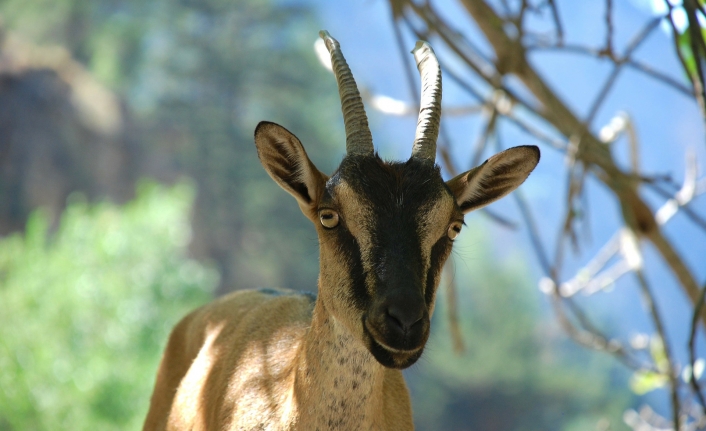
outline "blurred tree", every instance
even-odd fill
[[[64,46],[102,82],[125,98],[141,127],[140,146],[148,153],[156,153],[142,173],[163,178],[186,173],[196,180],[198,191],[193,220],[195,237],[192,249],[197,257],[214,259],[223,274],[222,291],[264,285],[283,285],[298,289],[315,290],[316,269],[316,238],[295,205],[283,205],[283,194],[259,167],[251,136],[258,121],[266,119],[286,124],[300,137],[319,166],[330,166],[334,154],[343,152],[334,142],[343,142],[335,83],[317,63],[311,45],[317,29],[308,7],[252,0],[232,2],[218,0],[200,1],[143,1],[11,0],[0,3],[0,11],[10,29],[37,43],[57,43]],[[270,214],[278,214],[278,224],[272,224]],[[279,241],[286,236],[292,241]]]
[[[24,235],[15,234],[0,241],[0,426],[2,430],[98,429],[103,430],[139,429],[147,409],[161,350],[173,325],[188,311],[209,300],[218,280],[216,272],[186,257],[186,248],[190,238],[189,213],[193,200],[193,187],[185,184],[167,190],[150,183],[142,183],[136,200],[121,208],[111,204],[88,205],[80,195],[73,197],[55,234],[48,235],[48,219],[40,210],[32,214]]]
[[[22,230],[30,212],[40,206],[47,211],[51,224],[55,225],[70,193],[79,190],[90,199],[99,199],[106,196],[122,203],[132,197],[136,181],[143,172],[149,151],[137,143],[133,125],[121,99],[99,84],[91,74],[62,47],[40,47],[24,41],[0,28],[0,203],[0,235]]]

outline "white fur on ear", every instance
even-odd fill
[[[493,202],[508,194],[522,184],[539,162],[540,156],[539,148],[535,146],[520,146],[506,150],[491,157],[479,166],[457,176],[447,182],[459,206],[464,213],[480,208]]]

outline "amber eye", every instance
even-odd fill
[[[460,233],[462,226],[462,224],[458,222],[453,222],[449,227],[447,233],[448,236],[452,241],[456,239]]]
[[[321,223],[324,227],[329,228],[333,228],[337,226],[339,222],[339,216],[337,212],[329,209],[322,209],[319,213]]]

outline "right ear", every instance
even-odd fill
[[[540,152],[538,146],[518,146],[506,150],[491,157],[481,165],[457,176],[446,183],[454,196],[458,205],[464,214],[494,202],[514,190],[522,184],[539,162]]]
[[[323,191],[328,177],[317,169],[308,157],[299,139],[285,128],[277,124],[263,121],[259,123],[255,130],[255,142],[259,158],[267,173],[285,190],[296,198],[303,213],[312,220],[317,220],[317,209],[318,201]]]

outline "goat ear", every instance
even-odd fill
[[[259,123],[255,130],[255,142],[259,158],[267,173],[285,190],[296,198],[303,213],[311,219],[315,219],[318,201],[323,191],[328,177],[317,169],[308,157],[299,139],[285,128],[277,124],[263,121]]]
[[[522,184],[539,162],[540,152],[537,146],[520,146],[506,150],[491,157],[479,166],[457,176],[446,183],[451,190],[459,206],[464,214],[489,204],[505,196]]]

